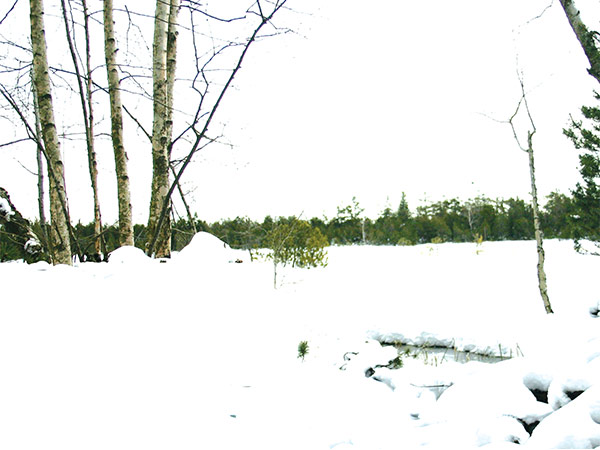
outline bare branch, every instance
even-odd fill
[[[520,149],[525,152],[528,152],[531,147],[531,141],[533,136],[536,132],[536,128],[527,102],[527,98],[525,90],[524,83],[522,76],[519,73],[519,77],[518,77],[521,89],[521,96],[519,100],[516,108],[514,112],[508,121],[508,124],[510,124],[514,137]],[[523,105],[525,109],[532,127],[532,131],[528,131],[528,147],[524,147],[521,142],[518,136],[514,122],[516,117],[520,111]]]
[[[271,22],[276,13],[280,11],[285,5],[287,0],[280,1],[278,0],[274,5],[269,15],[263,18],[245,44],[241,53],[225,84],[222,88],[217,98],[210,111],[207,115],[201,131],[193,127],[193,131],[196,136],[195,141],[180,167],[165,197],[154,235],[152,236],[147,249],[147,254],[152,254],[166,215],[169,209],[169,203],[175,188],[181,177],[194,156],[201,147],[201,143],[206,138],[206,134],[221,103],[232,83],[235,77],[240,70],[249,50],[259,35],[264,26]],[[200,108],[197,109],[196,117],[201,117]],[[202,104],[203,97],[200,103]]]
[[[229,23],[245,19],[247,16],[241,16],[230,18],[223,18],[213,15],[202,9],[200,9],[201,3],[193,0],[184,0],[180,6],[184,7],[188,9],[192,12],[196,12],[201,14],[208,18],[216,20],[220,22]]]
[[[2,25],[4,21],[5,21],[15,8],[19,0],[15,0],[13,4],[9,9],[7,12],[0,21],[0,25]]]
[[[0,148],[5,147],[6,147],[17,144],[22,142],[26,142],[31,141],[31,138],[27,137],[29,138],[23,138],[8,142],[2,143],[0,144]]]

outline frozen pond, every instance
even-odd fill
[[[401,344],[395,344],[399,354],[403,359],[412,358],[423,361],[426,364],[436,366],[450,361],[460,363],[466,363],[471,361],[475,361],[487,363],[494,363],[506,360],[520,355],[518,351],[516,352],[511,349],[498,349],[498,354],[472,352],[460,350],[454,348],[435,346],[421,346]]]

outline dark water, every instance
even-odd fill
[[[404,358],[411,357],[421,360],[427,364],[436,365],[451,361],[461,363],[466,363],[471,361],[475,361],[487,363],[494,363],[505,360],[517,355],[509,349],[503,349],[502,356],[462,351],[456,349],[444,347],[424,346],[419,346],[400,344],[393,345],[398,349],[399,355]]]

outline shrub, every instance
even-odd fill
[[[280,265],[284,266],[288,265],[301,268],[324,267],[327,265],[327,253],[325,249],[328,245],[328,241],[318,228],[313,228],[308,221],[293,218],[289,219],[281,219],[273,225],[266,237],[266,245],[271,251],[266,257],[273,260],[274,268],[274,286],[277,287],[277,267]]]

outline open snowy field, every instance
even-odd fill
[[[598,280],[600,258],[575,254],[569,241],[546,241],[549,294],[556,315],[546,316],[537,288],[535,242],[423,245],[411,247],[330,247],[329,266],[323,269],[280,269],[280,288],[273,290],[271,262],[250,262],[248,253],[226,249],[209,235],[199,234],[191,245],[165,264],[149,259],[134,248],[117,249],[107,264],[82,263],[72,267],[30,266],[17,262],[0,264],[0,449],[107,449],[360,450],[427,448],[592,448],[600,446],[600,329],[600,320],[589,315],[600,299]],[[380,345],[379,341],[450,346],[449,355],[460,350],[515,357],[502,362],[460,364],[439,353],[424,360],[405,357],[402,369],[383,367],[398,354],[395,347]],[[304,360],[297,357],[301,340],[310,346]]]

